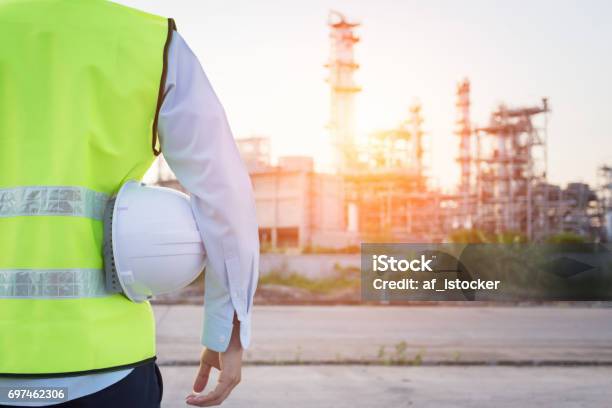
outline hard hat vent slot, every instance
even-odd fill
[[[104,234],[103,253],[106,291],[110,293],[122,293],[122,288],[118,278],[114,255],[113,253],[112,238],[112,231],[113,211],[117,197],[113,197],[107,202],[105,210],[103,222],[104,224]]]

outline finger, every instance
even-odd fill
[[[209,378],[211,369],[211,365],[205,363],[201,363],[193,386],[193,390],[198,393],[202,392],[206,386]]]
[[[218,404],[220,404],[230,395],[234,388],[238,385],[239,381],[235,381],[230,384],[230,385],[226,390],[223,395],[219,398]],[[210,405],[217,405],[217,403],[213,404]]]
[[[205,407],[212,406],[221,405],[229,395],[235,386],[236,385],[228,387],[222,394],[216,399],[209,402],[203,404],[202,406]]]
[[[225,400],[230,393],[233,387],[228,387],[224,392],[213,399],[208,398],[208,396],[213,397],[213,391],[208,395],[204,396],[196,397],[186,400],[187,404],[194,405],[202,407],[207,407],[219,405]]]
[[[207,349],[203,354],[201,362],[208,364],[213,367],[219,370],[221,370],[220,361],[220,353],[212,351]]]
[[[205,407],[208,406],[220,405],[231,393],[235,387],[239,384],[239,380],[233,380],[229,382],[229,385],[220,397],[203,405],[201,405]]]
[[[229,393],[235,384],[235,382],[231,382],[220,378],[218,383],[214,390],[209,393],[205,395],[197,396],[189,396],[186,402],[191,405],[195,405],[203,407],[208,406],[217,405],[222,402]]]

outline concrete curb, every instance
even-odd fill
[[[370,366],[426,366],[436,367],[451,366],[465,367],[474,366],[490,366],[513,367],[592,367],[596,366],[605,367],[612,367],[612,361],[607,360],[603,361],[556,360],[501,360],[495,361],[477,360],[455,361],[425,361],[421,362],[401,361],[386,362],[353,360],[333,361],[288,361],[244,361],[243,366],[345,366],[349,365]],[[159,366],[172,367],[194,367],[199,366],[199,361],[193,360],[185,361],[166,361],[158,363]]]

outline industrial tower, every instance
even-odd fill
[[[358,159],[355,143],[354,104],[355,95],[362,89],[355,84],[354,75],[359,66],[355,61],[353,47],[360,40],[354,33],[354,28],[360,25],[356,23],[348,22],[344,15],[335,11],[330,11],[328,19],[328,24],[330,28],[330,53],[328,62],[325,66],[329,69],[330,99],[331,99],[329,128],[332,141],[334,156],[334,167],[338,173],[344,173],[354,169]]]
[[[457,159],[461,171],[459,187],[459,196],[460,202],[459,204],[460,218],[459,222],[462,228],[471,228],[471,203],[472,199],[471,174],[472,161],[471,140],[472,133],[470,115],[470,83],[467,78],[458,83],[456,92],[457,100],[456,104],[457,112],[456,129],[455,133],[459,138],[459,153]]]
[[[612,166],[603,165],[598,169],[600,197],[603,209],[603,219],[605,227],[606,238],[606,242],[612,242]]]
[[[416,176],[422,179],[424,176],[424,168],[423,157],[424,155],[423,138],[424,133],[422,127],[423,119],[421,113],[422,108],[420,102],[415,102],[409,107],[410,115],[409,123],[413,142],[412,156],[411,160],[414,165]]]

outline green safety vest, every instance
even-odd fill
[[[103,214],[106,201],[127,179],[140,179],[155,158],[156,126],[165,78],[168,45],[174,28],[173,21],[102,0],[0,0],[0,375],[90,372],[137,365],[155,358],[155,331],[152,310],[148,303],[135,304],[120,294],[110,294],[105,290],[102,258]]]

